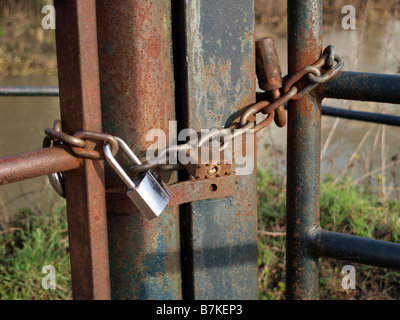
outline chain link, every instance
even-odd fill
[[[94,160],[104,159],[104,155],[103,152],[92,150],[86,149],[87,145],[86,140],[95,141],[99,141],[110,145],[113,156],[117,154],[119,149],[119,145],[116,139],[112,135],[108,134],[89,131],[81,131],[76,133],[72,136],[66,133],[61,131],[61,121],[56,119],[53,129],[47,127],[45,130],[46,135],[43,142],[43,147],[49,147],[52,140],[56,146],[56,144],[64,143],[69,145],[71,149],[77,156]]]
[[[59,172],[57,173],[53,173],[48,175],[48,179],[50,183],[50,184],[59,196],[65,198],[65,189],[64,174],[63,172]],[[42,148],[48,148],[52,146],[56,146],[61,144],[62,142],[48,135],[46,135],[44,139],[42,144]],[[51,129],[55,132],[62,132],[61,120],[55,120],[53,125],[53,129]]]

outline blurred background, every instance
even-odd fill
[[[322,225],[334,231],[345,232],[392,241],[400,242],[399,209],[400,190],[399,155],[400,128],[327,117],[322,117],[321,202]],[[0,187],[0,299],[71,298],[70,288],[67,231],[65,216],[65,203],[52,191],[46,177]],[[396,74],[400,74],[400,36],[399,0],[324,0],[324,47],[333,44],[337,53],[345,59],[344,70]],[[40,24],[44,16],[41,12],[43,6],[53,2],[42,0],[0,0],[0,85],[19,86],[58,86],[54,30],[44,30]],[[283,299],[285,290],[284,277],[285,182],[286,168],[286,129],[271,125],[258,136],[259,204],[260,227],[259,258],[260,275],[259,284],[260,299]],[[23,97],[0,97],[0,157],[40,148],[44,135],[43,130],[59,117],[59,98]],[[388,273],[369,267],[360,270],[357,276],[363,280],[363,285],[353,292],[340,291],[340,263],[333,261],[321,262],[321,297],[329,299],[400,299],[399,273]],[[286,1],[266,0],[255,0],[256,39],[268,36],[275,37],[283,74],[287,74]],[[50,259],[62,270],[56,293],[15,289],[30,282],[34,288],[37,283],[37,273],[32,272],[32,263],[35,258],[39,260],[33,267],[37,268]],[[326,99],[323,105],[400,115],[400,109],[397,105],[332,100]],[[343,5],[353,5],[356,10],[356,30],[342,29]],[[43,249],[43,242],[53,244]]]

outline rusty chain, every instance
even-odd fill
[[[80,131],[76,133],[72,136],[60,130],[61,122],[60,120],[56,120],[53,128],[46,128],[45,130],[46,136],[43,143],[43,147],[48,147],[49,143],[54,142],[54,145],[61,143],[69,145],[71,150],[79,157],[86,158],[94,160],[105,160],[104,155],[101,151],[91,150],[87,149],[87,140],[94,141],[99,141],[110,145],[113,156],[117,154],[119,149],[119,145],[116,139],[110,134],[87,131]]]
[[[313,90],[319,85],[328,81],[339,73],[343,67],[344,63],[343,59],[339,56],[335,54],[333,45],[329,45],[325,49],[321,58],[311,65],[303,68],[292,75],[283,78],[284,82],[281,91],[282,95],[272,103],[268,101],[261,101],[247,108],[238,121],[234,121],[229,127],[215,130],[199,139],[192,140],[184,144],[179,145],[175,145],[165,148],[159,152],[158,156],[164,156],[171,152],[188,152],[192,149],[201,147],[218,137],[223,140],[222,141],[218,150],[222,151],[230,144],[233,138],[243,135],[251,130],[256,133],[269,125],[274,121],[275,115],[275,111],[286,103],[291,100],[298,100]],[[45,129],[46,136],[43,145],[49,147],[52,140],[54,145],[58,143],[62,143],[70,145],[71,149],[77,156],[96,160],[105,158],[101,151],[87,149],[87,140],[100,142],[104,145],[105,143],[111,146],[112,153],[115,157],[118,151],[118,143],[114,137],[108,134],[85,131],[81,131],[76,133],[72,136],[60,131],[61,123],[58,119],[54,125],[53,129],[49,128]],[[159,169],[165,171],[172,171],[184,169],[181,164],[157,164],[143,163],[142,165],[138,165],[131,168],[133,172],[138,173],[144,172],[153,169]],[[256,125],[254,118],[260,112],[267,115],[266,118]]]

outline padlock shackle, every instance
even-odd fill
[[[104,151],[105,157],[107,161],[112,168],[118,175],[121,179],[127,186],[130,190],[135,190],[136,186],[132,180],[126,173],[116,160],[112,154],[111,148],[108,144],[104,144]],[[128,153],[126,151],[123,144],[121,144],[121,140],[117,138],[122,150],[126,153],[128,157],[132,160]]]
[[[114,137],[118,142],[120,147],[128,157],[131,161],[137,165],[142,165],[142,163],[139,159],[134,153],[131,149],[126,143],[125,141],[118,137]]]

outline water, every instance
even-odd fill
[[[24,152],[41,148],[41,146],[44,136],[44,129],[47,127],[52,127],[53,121],[60,118],[59,105],[59,101],[58,97],[0,97],[0,157]],[[4,221],[7,215],[9,216],[19,208],[37,208],[42,211],[46,210],[53,199],[57,199],[55,195],[50,191],[46,177],[41,177],[35,179],[29,180],[0,187],[0,221]],[[58,86],[57,76],[37,76],[33,77],[18,77],[0,78],[1,85],[18,86]]]
[[[400,62],[400,43],[394,40],[399,38],[400,28],[400,21],[389,22],[385,24],[367,27],[360,44],[360,30],[333,30],[324,33],[324,45],[334,44],[337,53],[345,59],[345,70],[373,72],[398,73]],[[12,154],[19,153],[40,148],[44,134],[44,128],[52,126],[53,121],[59,117],[59,98],[27,97],[23,98],[9,97],[0,97],[0,157]],[[45,211],[50,200],[59,199],[57,195],[48,191],[49,187],[45,177],[44,177],[0,187],[0,221],[21,207],[38,207]],[[329,172],[334,168],[334,172],[340,172],[368,130],[373,124],[356,121],[349,121],[341,120],[321,163],[322,174]],[[273,170],[284,170],[286,153],[286,128],[280,129],[272,125],[258,135],[258,158],[259,166],[263,168],[269,167]],[[379,168],[381,164],[381,146],[382,126],[377,126],[371,133],[364,146],[358,153],[357,166],[350,169],[359,176],[370,170],[364,168],[370,156],[376,138],[378,136],[372,169]],[[396,105],[332,100],[327,99],[322,102],[327,105],[346,108],[350,106],[356,110],[374,111],[381,112],[382,107],[387,114],[400,115],[400,107]],[[58,86],[57,76],[42,76],[38,77],[18,77],[0,78],[0,83],[4,85],[33,86]],[[385,154],[387,163],[400,152],[399,147],[400,128],[385,126]],[[287,73],[287,56],[286,39],[277,39],[277,47],[280,58],[283,74]],[[322,147],[323,147],[336,118],[322,117]],[[393,168],[389,168],[386,172],[386,184],[391,191],[390,196],[395,197],[395,188],[400,185],[400,180],[394,180],[391,174]],[[346,126],[345,139],[341,140],[342,133]],[[334,162],[329,158],[335,154]]]

